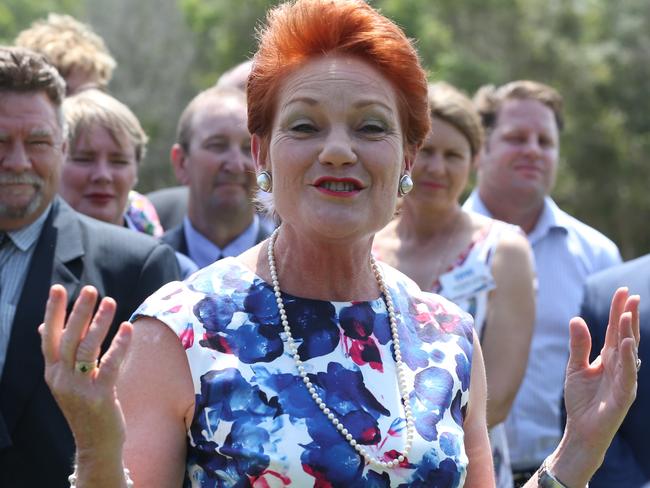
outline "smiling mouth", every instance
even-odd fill
[[[333,192],[352,192],[360,189],[357,185],[352,182],[344,181],[326,181],[316,186]]]
[[[315,188],[325,193],[345,195],[356,194],[365,188],[362,182],[354,178],[319,177],[313,184]]]

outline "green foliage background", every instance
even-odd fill
[[[564,96],[567,122],[562,141],[562,161],[554,198],[571,213],[615,239],[627,259],[650,251],[650,27],[650,2],[646,0],[418,0],[377,0],[370,2],[401,25],[415,41],[432,80],[445,79],[471,93],[485,83],[499,84],[515,79],[532,78],[555,86]],[[10,43],[16,33],[49,11],[68,12],[89,23],[103,36],[119,63],[111,88],[117,97],[129,103],[144,123],[152,138],[148,160],[141,172],[139,188],[145,191],[173,182],[167,156],[178,115],[194,92],[213,84],[223,71],[252,55],[255,49],[254,29],[264,18],[266,10],[278,1],[260,0],[115,0],[106,3],[94,0],[4,0],[0,7],[0,41]]]

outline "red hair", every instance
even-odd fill
[[[262,137],[263,146],[267,145],[272,127],[279,90],[284,79],[302,64],[314,58],[330,54],[354,56],[371,65],[390,81],[397,93],[400,117],[407,150],[413,157],[429,131],[430,121],[427,97],[427,80],[414,47],[399,27],[361,0],[294,0],[283,3],[268,12],[266,26],[258,33],[259,45],[247,85],[249,133]]]

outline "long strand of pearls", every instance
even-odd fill
[[[371,255],[370,263],[385,301],[389,317],[398,379],[398,386],[404,410],[406,423],[406,439],[404,448],[398,458],[388,461],[384,461],[371,455],[362,445],[358,444],[348,430],[326,404],[317,392],[304,367],[292,335],[281,294],[274,256],[274,245],[279,231],[278,227],[270,237],[268,245],[268,261],[272,284],[281,321],[284,330],[289,351],[292,355],[299,374],[313,400],[319,408],[346,440],[363,458],[366,464],[370,464],[383,468],[394,468],[406,459],[412,446],[414,426],[413,416],[409,401],[409,394],[407,390],[407,381],[401,354],[397,323],[393,301],[387,290],[380,268]]]

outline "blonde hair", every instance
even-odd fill
[[[64,78],[68,77],[75,68],[93,78],[99,88],[106,88],[116,66],[116,62],[108,50],[102,38],[95,33],[89,26],[78,21],[71,16],[51,13],[45,20],[39,20],[33,23],[30,28],[22,31],[15,40],[15,45],[31,49],[45,55]]]
[[[114,140],[119,141],[121,136],[125,135],[134,147],[137,164],[143,159],[146,153],[146,146],[148,138],[137,118],[127,106],[108,94],[96,89],[89,89],[67,98],[63,101],[63,111],[68,130],[70,147],[74,147],[80,135],[93,126],[98,125],[106,129]]]

